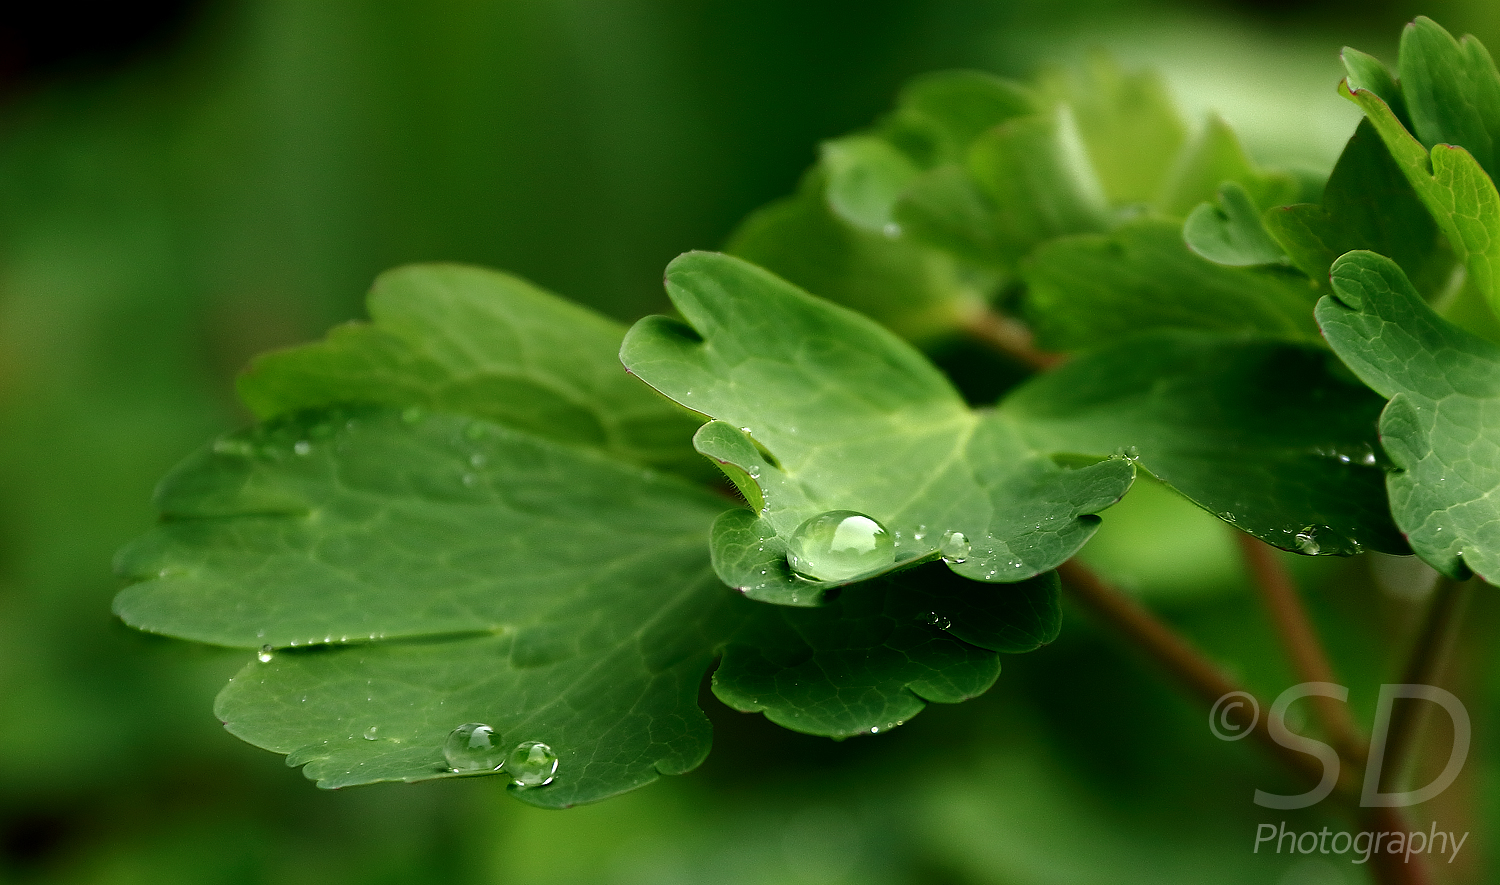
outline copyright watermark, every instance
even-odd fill
[[[1385,684],[1380,689],[1360,802],[1361,807],[1406,807],[1423,803],[1441,794],[1458,778],[1468,757],[1471,739],[1471,721],[1466,708],[1456,696],[1442,688],[1421,684]],[[1421,700],[1439,705],[1450,718],[1453,734],[1449,757],[1441,773],[1429,783],[1416,789],[1386,793],[1379,790],[1390,733],[1391,715],[1397,699]],[[1285,723],[1291,705],[1305,697],[1319,696],[1347,703],[1349,688],[1327,682],[1310,682],[1292,686],[1278,696],[1268,712],[1265,727],[1271,739],[1283,747],[1315,757],[1324,771],[1318,785],[1304,794],[1284,795],[1255,790],[1254,803],[1263,807],[1284,810],[1305,808],[1316,804],[1332,793],[1338,782],[1342,763],[1338,754],[1330,744],[1292,732]],[[1236,742],[1253,732],[1260,723],[1260,708],[1254,697],[1238,690],[1221,696],[1210,711],[1209,729],[1217,739]]]

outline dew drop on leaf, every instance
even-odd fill
[[[1304,528],[1296,534],[1294,539],[1300,552],[1307,555],[1317,555],[1321,550],[1321,546],[1317,538],[1317,527],[1309,526]]]
[[[258,660],[263,663],[268,663],[272,660],[274,648],[268,644],[262,646],[257,655]]]
[[[838,510],[823,513],[806,520],[794,532],[787,546],[788,563],[797,574],[813,580],[834,581],[845,580],[894,564],[895,559],[894,540],[880,523],[865,515],[854,511]]]
[[[971,546],[969,540],[964,533],[954,530],[948,530],[942,537],[939,547],[939,552],[945,562],[950,563],[962,563],[970,556]]]
[[[553,780],[558,766],[558,757],[547,744],[536,741],[526,741],[518,745],[510,753],[503,765],[515,786],[526,788],[546,785]]]
[[[489,725],[482,723],[466,723],[455,728],[448,736],[444,745],[444,756],[450,769],[456,772],[493,771],[501,769],[505,762],[505,753],[499,743],[499,737]]]
[[[928,612],[919,616],[919,621],[927,625],[942,630],[946,630],[952,627],[951,619],[936,612]]]
[[[377,734],[378,726],[371,726],[362,735],[365,740],[372,741],[378,740]]]

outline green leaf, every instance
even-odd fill
[[[1185,221],[1183,232],[1185,242],[1194,253],[1218,264],[1234,267],[1244,267],[1288,263],[1288,256],[1276,240],[1271,237],[1263,224],[1260,211],[1241,184],[1229,180],[1219,187],[1217,204],[1205,203],[1196,208]]]
[[[697,705],[698,686],[715,656],[725,655],[714,684],[726,701],[809,733],[845,736],[898,725],[929,701],[954,702],[984,692],[999,671],[997,652],[1029,650],[1054,638],[1060,618],[1055,580],[1044,576],[1004,594],[939,573],[913,572],[851,591],[822,611],[780,609],[739,599],[712,575],[705,548],[710,522],[725,502],[680,480],[480,420],[441,413],[414,419],[404,410],[353,408],[298,413],[222,439],[185,463],[163,484],[158,503],[167,519],[158,529],[121,552],[117,568],[137,583],[120,593],[115,609],[126,622],[143,629],[220,645],[278,649],[242,671],[221,694],[215,710],[236,736],[283,754],[324,787],[451,776],[441,750],[448,732],[466,721],[488,722],[507,741],[542,740],[562,759],[555,784],[517,793],[525,801],[554,808],[596,800],[696,766],[708,752],[709,727]]]
[[[1496,172],[1496,142],[1500,135],[1500,74],[1486,48],[1470,34],[1459,41],[1431,19],[1419,16],[1403,30],[1399,51],[1400,87],[1415,135],[1426,148],[1444,144],[1464,147],[1491,176]]]
[[[1018,83],[985,72],[966,70],[955,70],[930,73],[917,77],[901,90],[895,112],[882,128],[887,137],[905,150],[924,167],[962,161],[972,143],[980,134],[1007,120],[1041,111],[1042,105],[1032,91]]]
[[[1273,545],[1298,552],[1348,554],[1368,549],[1391,553],[1410,552],[1391,520],[1385,492],[1385,473],[1377,464],[1375,424],[1382,402],[1362,386],[1344,378],[1327,350],[1294,343],[1167,329],[1141,335],[1079,357],[1022,385],[1003,400],[1001,411],[1015,419],[1031,445],[1046,451],[1100,457],[1124,450],[1145,469],[1208,512]]]
[[[1263,218],[1267,230],[1286,250],[1294,264],[1321,285],[1326,280],[1333,261],[1346,252],[1363,249],[1393,257],[1414,279],[1426,282],[1424,288],[1435,290],[1446,282],[1453,260],[1444,246],[1440,230],[1368,120],[1362,120],[1343,151],[1326,186],[1321,205],[1301,204],[1267,210]]]
[[[1468,283],[1482,293],[1493,309],[1500,309],[1500,194],[1476,158],[1465,147],[1438,142],[1429,150],[1405,129],[1388,104],[1372,91],[1354,88],[1347,79],[1340,89],[1363,110],[1398,165],[1468,271]]]
[[[1301,275],[1285,269],[1224,267],[1192,253],[1184,242],[1179,225],[1166,220],[1140,219],[1123,225],[1109,234],[1059,238],[1038,248],[1024,265],[1022,274],[1027,286],[1025,313],[1043,349],[1069,351],[1108,344],[1122,337],[1151,329],[1180,328],[1263,334],[1292,341],[1318,341],[1318,334],[1310,313],[1316,289]]]
[[[995,205],[991,221],[1008,259],[1018,258],[1041,241],[1066,234],[1097,231],[1107,229],[1109,220],[1104,194],[1086,155],[1070,112],[1064,109],[1008,121],[977,137],[970,149],[966,165],[978,188]]]
[[[413,265],[380,275],[367,299],[371,321],[350,323],[333,329],[326,340],[257,357],[239,380],[239,393],[258,417],[267,418],[303,409],[352,402],[391,404],[470,414],[567,443],[599,448],[627,461],[698,474],[701,460],[684,443],[700,422],[619,370],[613,359],[625,327],[508,274],[461,265]]]
[[[1415,552],[1436,570],[1460,579],[1472,572],[1487,580],[1500,574],[1500,505],[1493,491],[1500,486],[1500,418],[1500,347],[1463,330],[1440,317],[1423,301],[1397,265],[1389,259],[1369,252],[1352,252],[1333,264],[1332,295],[1321,300],[1316,313],[1332,348],[1357,376],[1389,401],[1380,418],[1381,441],[1395,468],[1387,478],[1392,514]]]
[[[889,730],[919,712],[927,701],[955,703],[983,693],[999,673],[999,658],[986,650],[1027,652],[1055,639],[1062,622],[1057,578],[1051,572],[1001,589],[977,585],[934,563],[915,570],[873,580],[843,593],[834,603],[814,609],[756,605],[756,614],[735,635],[713,680],[717,697],[741,712],[762,712],[773,722],[795,730],[839,737]]]
[[[1250,161],[1232,130],[1218,116],[1211,116],[1203,131],[1186,151],[1179,156],[1156,202],[1157,210],[1169,218],[1184,218],[1200,204],[1214,199],[1221,184],[1227,181],[1235,181],[1243,187],[1258,206],[1275,206],[1294,201],[1299,191],[1296,181],[1288,175],[1257,170]]]
[[[1129,486],[1134,469],[1119,459],[1067,471],[1027,444],[1004,415],[970,410],[941,373],[907,345],[867,318],[818,299],[753,265],[722,255],[689,252],[667,268],[667,291],[689,326],[661,317],[643,319],[627,334],[621,357],[631,371],[676,401],[725,423],[706,425],[695,440],[700,450],[731,469],[730,478],[758,486],[759,511],[731,511],[715,523],[715,568],[723,579],[755,598],[795,605],[816,604],[844,581],[814,582],[790,575],[785,561],[787,545],[802,522],[825,511],[852,510],[879,521],[899,542],[894,563],[850,579],[861,580],[935,557],[945,532],[961,532],[972,546],[968,558],[950,565],[963,576],[982,581],[1015,581],[1048,571],[1081,547],[1098,523],[1093,515],[1113,503]]]
[[[1186,130],[1162,78],[1152,70],[1127,72],[1105,54],[1095,54],[1081,67],[1053,73],[1042,81],[1048,94],[1072,108],[1082,140],[1108,200],[1113,204],[1150,203],[1159,196],[1175,159],[1186,141]]]
[[[822,145],[820,162],[827,175],[826,193],[829,204],[836,215],[859,228],[876,233],[885,233],[894,222],[892,210],[901,192],[921,171],[911,158],[884,139],[868,135],[855,135],[826,142]]]
[[[750,215],[733,235],[726,250],[768,268],[801,285],[872,316],[909,340],[925,341],[952,330],[982,302],[993,281],[964,271],[953,258],[905,237],[869,231],[852,224],[831,210],[826,200],[824,174],[816,170],[808,175],[796,195],[773,203]]]

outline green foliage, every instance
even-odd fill
[[[1447,574],[1485,573],[1500,549],[1489,494],[1500,480],[1486,410],[1500,392],[1500,349],[1442,319],[1420,296],[1447,297],[1456,261],[1472,290],[1494,301],[1500,201],[1488,174],[1500,84],[1484,51],[1420,19],[1403,41],[1400,83],[1372,58],[1348,51],[1348,93],[1368,113],[1324,187],[1254,165],[1226,125],[1213,118],[1191,139],[1157,78],[1100,61],[1028,86],[971,71],[919,78],[873,128],[825,143],[796,194],[747,218],[723,253],[689,252],[667,267],[666,292],[679,314],[621,326],[508,275],[455,265],[406,267],[381,277],[369,299],[370,322],[336,328],[325,341],[260,357],[239,388],[261,423],[193,454],[158,489],[162,524],[120,554],[119,616],[141,629],[259,653],[220,695],[216,711],[236,735],[283,754],[323,786],[456,777],[441,749],[455,725],[485,721],[507,742],[544,741],[562,760],[555,783],[512,790],[528,803],[557,808],[597,800],[697,766],[707,756],[710,731],[697,694],[707,671],[718,699],[796,731],[839,738],[891,730],[933,702],[962,702],[995,684],[1002,654],[1032,651],[1057,639],[1062,624],[1056,568],[1077,555],[1141,472],[1234,529],[1303,555],[1416,552]],[[1044,367],[994,401],[971,403],[923,351],[1012,322],[1024,319],[1041,347],[1069,354],[1061,366],[1018,336],[1003,343],[1012,357]],[[846,553],[836,570],[811,567],[821,546]],[[867,546],[839,539],[847,518],[859,520]]]
[[[1455,577],[1495,575],[1500,549],[1500,507],[1493,500],[1493,490],[1500,482],[1500,457],[1492,415],[1500,389],[1500,348],[1445,321],[1424,302],[1398,266],[1388,258],[1364,251],[1343,256],[1333,267],[1333,295],[1320,302],[1317,314],[1332,347],[1363,381],[1390,401],[1380,416],[1381,440],[1396,469],[1389,477],[1391,506],[1396,521],[1418,554],[1440,572]]]

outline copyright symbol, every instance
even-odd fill
[[[1223,741],[1236,741],[1245,737],[1253,731],[1258,721],[1260,711],[1256,699],[1245,691],[1233,691],[1225,694],[1218,699],[1210,712],[1209,727],[1214,736]]]

